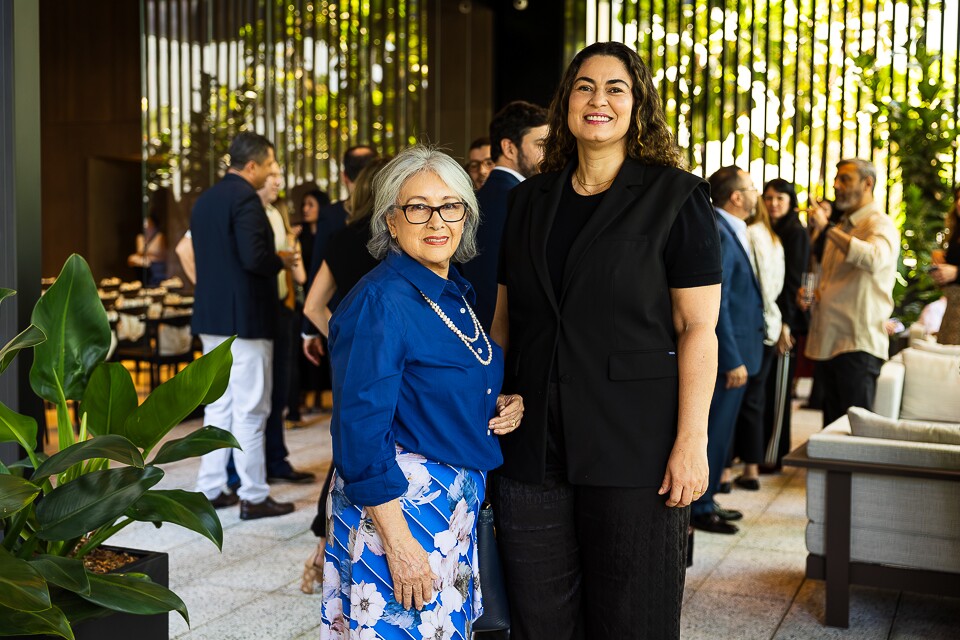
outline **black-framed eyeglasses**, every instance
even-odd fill
[[[392,205],[396,208],[401,209],[407,222],[411,224],[426,224],[433,216],[435,212],[439,214],[440,218],[447,223],[452,223],[461,221],[465,217],[466,211],[466,205],[462,202],[449,202],[436,206],[432,206],[422,203],[416,203],[404,205]]]

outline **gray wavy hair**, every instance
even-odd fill
[[[388,252],[400,253],[401,249],[396,239],[392,238],[387,222],[388,216],[397,215],[398,211],[392,207],[398,204],[400,193],[405,183],[415,175],[425,172],[434,173],[449,187],[466,206],[466,211],[461,240],[452,258],[454,262],[464,263],[478,255],[476,234],[480,221],[479,208],[470,177],[456,160],[434,147],[418,144],[399,152],[376,176],[373,183],[375,198],[370,224],[371,238],[366,245],[369,253],[378,260],[384,259]]]

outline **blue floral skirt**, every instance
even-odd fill
[[[397,460],[409,483],[407,491],[399,500],[411,532],[427,553],[432,571],[440,579],[434,583],[434,599],[420,610],[406,609],[395,600],[393,584],[382,542],[364,508],[351,504],[343,492],[343,481],[335,471],[327,507],[327,541],[324,561],[321,640],[430,639],[470,639],[472,623],[482,612],[476,541],[477,518],[484,494],[485,478],[483,472],[453,467],[398,448]]]

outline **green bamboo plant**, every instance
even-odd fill
[[[85,568],[83,558],[132,522],[172,523],[197,532],[221,548],[223,531],[217,514],[203,493],[153,489],[165,474],[158,465],[197,456],[222,448],[239,446],[231,433],[209,425],[157,447],[164,436],[198,407],[218,399],[226,389],[232,360],[230,349],[232,339],[190,364],[140,403],[130,374],[122,364],[105,362],[111,340],[108,321],[88,265],[79,255],[68,258],[59,276],[34,307],[31,326],[0,349],[0,374],[7,368],[19,350],[32,348],[35,354],[29,381],[36,394],[56,407],[60,451],[48,457],[35,451],[38,427],[34,419],[17,413],[0,403],[0,442],[15,442],[27,452],[28,459],[8,467],[0,463],[0,632],[0,636],[50,634],[73,640],[72,624],[115,611],[146,615],[176,611],[189,623],[187,608],[176,594],[139,573],[97,574]],[[80,426],[78,436],[68,410],[68,401],[79,401]],[[0,302],[15,292],[0,288]]]

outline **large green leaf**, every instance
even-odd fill
[[[0,303],[7,297],[15,295],[16,291],[8,288],[0,287]]]
[[[66,616],[56,607],[51,607],[41,611],[20,611],[0,605],[0,636],[23,635],[55,635],[71,640],[76,640]]]
[[[159,482],[164,472],[156,467],[139,468],[127,467],[93,472],[59,486],[43,498],[36,507],[36,514],[40,527],[37,536],[44,540],[61,540],[80,537],[101,526],[111,523],[142,496],[145,491]]]
[[[42,330],[32,324],[0,349],[0,374],[5,370],[13,360],[19,350],[37,345],[43,342],[46,338]]]
[[[37,438],[37,423],[33,418],[16,413],[0,402],[0,442],[15,442],[31,450],[35,449]]]
[[[127,439],[119,435],[105,435],[95,437],[85,441],[77,443],[49,457],[36,471],[32,478],[36,482],[65,471],[77,463],[86,460],[98,458],[104,458],[141,468],[145,465],[140,450]]]
[[[80,400],[93,368],[105,358],[111,343],[109,323],[89,267],[82,257],[75,254],[69,257],[56,281],[39,300],[34,308],[31,321],[46,334],[47,340],[34,348],[34,361],[30,374],[30,383],[36,394],[53,403],[60,402],[59,388],[67,399]]]
[[[199,533],[212,541],[220,549],[222,545],[223,533],[221,523],[214,508],[204,494],[179,490],[152,490],[146,492],[125,514],[133,520],[158,523],[165,522],[176,524]]]
[[[138,407],[138,396],[129,371],[121,363],[103,363],[95,368],[85,391],[80,409],[82,414],[87,413],[88,429],[96,435],[113,434],[125,435],[124,424],[128,417]]]
[[[133,443],[146,450],[152,449],[172,428],[180,423],[201,404],[208,404],[219,398],[226,388],[232,363],[232,355],[230,351],[234,338],[230,338],[213,350],[191,363],[182,371],[161,385],[149,395],[143,403],[130,414],[124,426],[124,432]]]
[[[46,583],[38,572],[27,562],[17,558],[4,548],[0,546],[0,605],[23,611],[41,611],[51,607],[49,592]]]
[[[231,433],[217,427],[207,426],[199,429],[182,438],[169,441],[163,444],[149,464],[160,464],[172,462],[192,457],[200,456],[220,448],[240,448],[239,444]]]
[[[31,503],[41,489],[33,483],[16,476],[1,474],[0,479],[0,518],[5,518],[19,511]]]
[[[45,554],[37,556],[29,561],[32,567],[43,576],[47,582],[79,594],[89,594],[90,588],[87,571],[84,566],[82,560]]]
[[[180,598],[170,590],[149,580],[149,578],[120,574],[108,574],[104,575],[89,574],[91,593],[82,597],[90,601],[113,610],[142,615],[147,615],[177,611],[189,625],[189,618],[186,606]]]

